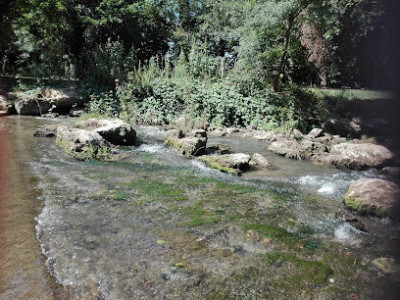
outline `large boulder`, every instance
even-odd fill
[[[262,131],[256,130],[249,133],[248,136],[258,140],[267,141],[268,141],[272,142],[277,140],[282,137],[283,137],[282,135],[277,133],[273,131]]]
[[[315,155],[321,154],[325,153],[328,149],[328,147],[322,143],[313,141],[306,139],[299,141],[294,140],[286,138],[281,138],[276,141],[272,143],[268,148],[271,151],[280,155],[284,155],[285,157],[299,159],[309,159]]]
[[[109,148],[111,147],[110,143],[105,140],[101,135],[93,131],[75,128],[71,128],[63,126],[59,126],[57,130],[57,137],[56,141],[58,145],[62,146],[68,152],[83,152],[88,151],[89,148],[98,149],[104,147]]]
[[[322,136],[323,132],[323,129],[319,128],[313,128],[306,136],[306,138],[314,139],[319,137]]]
[[[250,155],[241,153],[235,153],[237,154],[214,155],[208,156],[204,155],[199,157],[200,160],[204,161],[207,166],[214,168],[226,173],[235,174],[240,174],[245,171],[249,170],[250,166],[249,164],[251,157]]]
[[[15,94],[16,100],[15,98],[14,105],[16,110],[18,114],[25,115],[42,115],[47,113],[50,111],[54,111],[61,112],[69,109],[74,106],[84,104],[85,100],[80,98],[78,94],[74,88],[68,88],[59,89],[47,88],[39,91],[36,90],[24,92],[19,92]]]
[[[271,166],[271,165],[265,157],[258,153],[254,153],[252,157],[251,158],[250,164],[254,166],[256,166],[266,168],[270,168]]]
[[[372,167],[379,167],[384,165],[394,159],[394,154],[389,150],[383,146],[370,143],[363,143],[359,144],[353,143],[341,143],[332,146],[329,154],[325,155],[321,155],[313,157],[313,160],[323,163],[336,166],[357,169]]]
[[[194,130],[190,132],[185,134],[180,130],[171,130],[167,132],[165,139],[165,144],[166,144],[179,150],[182,155],[189,156],[199,156],[205,154],[206,151],[207,135],[205,130],[200,129],[198,130]]]
[[[92,118],[87,120],[81,121],[74,126],[81,129],[91,130],[97,133],[109,142],[115,145],[123,145],[127,146],[131,145],[135,145],[136,141],[136,131],[127,123],[119,119],[111,119],[113,120],[105,119],[100,119]]]
[[[398,215],[399,211],[400,197],[400,189],[395,183],[380,179],[361,179],[352,184],[343,200],[346,207],[361,214],[373,215],[381,217]]]
[[[271,143],[267,150],[269,150],[277,154],[282,155],[289,158],[293,158],[300,159],[301,157],[302,150],[300,142],[286,138],[279,138],[279,139]]]

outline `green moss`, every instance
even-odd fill
[[[274,252],[266,255],[266,260],[271,264],[275,265],[288,264],[292,265],[292,268],[286,268],[289,270],[294,271],[292,275],[286,276],[284,280],[286,284],[302,285],[305,283],[326,284],[329,276],[333,274],[333,271],[330,266],[321,262],[317,261],[311,261],[302,259],[297,257],[290,253],[284,252]]]
[[[174,201],[180,201],[187,200],[187,197],[185,195],[185,190],[181,189],[176,186],[172,184],[165,183],[160,181],[146,180],[140,179],[142,180],[137,180],[130,182],[120,184],[124,187],[137,190],[142,194],[151,198],[154,199]]]
[[[218,189],[222,189],[236,192],[245,193],[253,193],[259,190],[255,187],[246,185],[239,184],[235,184],[229,183],[222,181],[217,181],[216,184],[216,188]]]
[[[365,205],[356,197],[348,196],[347,194],[344,199],[344,203],[347,208],[354,211],[358,212],[359,214],[366,215],[373,215],[382,217],[388,215],[388,211],[387,211],[381,207]]]
[[[229,297],[229,292],[227,290],[223,289],[217,289],[217,290],[210,295],[209,295],[207,299],[210,300],[221,300],[232,299],[230,298]]]
[[[182,208],[180,211],[188,215],[189,216],[189,220],[188,225],[192,227],[194,227],[203,225],[208,224],[214,224],[220,222],[221,218],[221,217],[217,215],[214,211],[205,210],[203,202],[198,202],[193,205],[186,207]]]
[[[263,237],[267,237],[277,239],[281,239],[279,240],[290,238],[292,237],[292,235],[284,229],[277,227],[272,226],[263,224],[248,224],[244,225],[244,230],[252,230],[257,233],[263,236]]]
[[[174,148],[180,150],[183,155],[186,156],[191,156],[193,151],[193,147],[191,147],[185,144],[177,138],[173,138],[169,139],[166,139],[165,142],[166,145]]]
[[[213,168],[225,173],[239,175],[239,174],[238,170],[232,168],[226,167],[222,165],[218,162],[214,160],[211,156],[200,156],[199,159],[205,163],[208,167]]]
[[[69,143],[66,141],[61,140],[57,140],[56,143],[59,147],[63,149],[67,154],[79,160],[84,161],[98,160],[101,161],[110,160],[111,158],[111,149],[107,147],[99,147],[91,145],[88,145],[85,150],[85,151],[78,152],[70,150]]]
[[[114,192],[110,193],[110,198],[114,200],[128,200],[130,197],[130,195],[125,192],[121,191],[112,191]]]

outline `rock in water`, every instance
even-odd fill
[[[136,131],[127,123],[119,119],[111,119],[113,120],[92,118],[87,120],[79,122],[76,126],[78,128],[92,130],[102,136],[106,140],[111,143],[115,145],[125,145],[123,146],[135,145],[136,141]]]
[[[285,138],[281,138],[271,143],[272,144],[268,147],[268,151],[269,150],[280,155],[283,155],[289,158],[293,158],[300,159],[301,157],[301,151],[302,153],[301,145],[298,141],[292,140]]]
[[[179,150],[183,155],[188,156],[199,156],[205,154],[206,151],[207,135],[205,130],[194,130],[186,134],[179,130],[171,130],[167,132],[165,139],[165,144],[166,144]]]
[[[258,153],[254,153],[251,159],[250,164],[253,164],[258,166],[267,168],[270,167],[270,163],[268,161],[265,157]]]
[[[359,169],[371,167],[379,167],[386,164],[394,159],[394,154],[389,150],[383,146],[370,143],[357,144],[353,143],[340,143],[332,146],[329,155],[322,155],[315,158],[316,161],[341,167],[353,168],[354,169]]]
[[[378,258],[372,261],[373,266],[374,265],[385,274],[396,274],[400,273],[400,266],[396,260],[392,258],[388,258],[383,257],[379,258]]]
[[[214,168],[226,173],[235,174],[240,174],[245,171],[249,170],[250,166],[249,163],[251,156],[247,154],[239,153],[234,154],[216,155],[207,156],[205,155],[198,158],[205,162],[208,167]]]
[[[82,152],[87,151],[88,147],[91,146],[95,148],[106,147],[110,147],[110,144],[101,136],[97,132],[81,129],[75,128],[71,128],[60,126],[57,131],[57,143],[68,151],[73,152]]]
[[[33,135],[33,136],[38,137],[55,137],[56,135],[56,131],[48,128],[40,128],[38,129],[37,129]]]
[[[346,207],[361,214],[375,215],[381,217],[398,215],[400,202],[400,189],[395,183],[380,179],[360,179],[351,185],[344,199],[344,203]]]

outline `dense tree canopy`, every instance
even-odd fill
[[[173,67],[180,59],[195,64],[215,75],[231,74],[237,82],[248,87],[269,87],[278,92],[283,82],[292,82],[303,85],[309,85],[390,88],[383,74],[389,74],[391,57],[386,49],[391,36],[385,26],[384,20],[387,13],[381,1],[373,0],[212,0],[141,0],[137,1],[105,0],[88,1],[84,0],[15,0],[0,2],[1,24],[0,58],[1,62],[1,72],[41,78],[77,78],[91,80],[102,84],[113,82],[114,78],[125,78],[127,73],[144,64],[152,57],[158,56],[160,64],[166,56]]]

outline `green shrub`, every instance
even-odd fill
[[[111,90],[107,92],[94,93],[89,96],[90,101],[87,105],[88,111],[90,113],[103,115],[107,117],[118,117],[121,110],[119,99],[116,96],[114,92]]]

